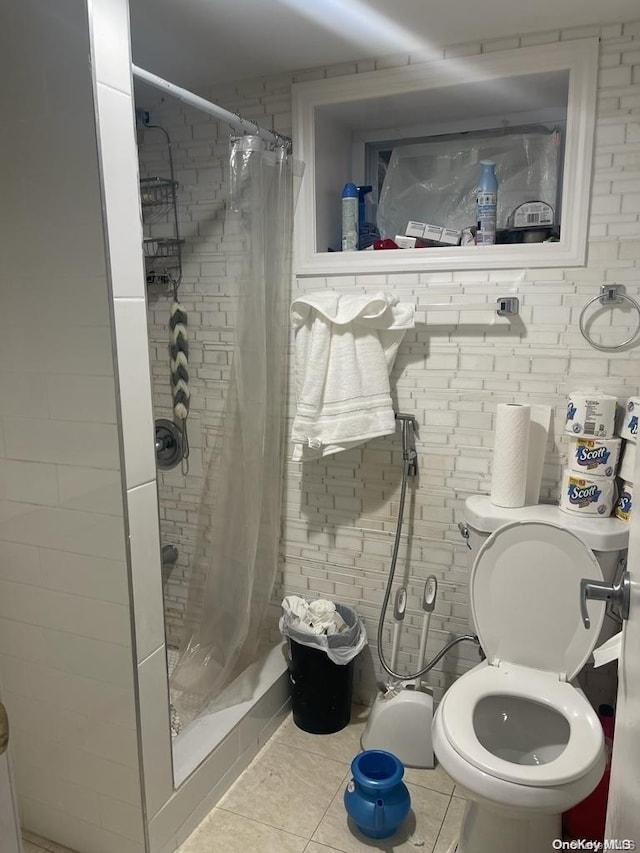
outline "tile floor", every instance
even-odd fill
[[[67,848],[49,841],[24,830],[23,835],[23,843],[24,853],[43,853],[44,850],[47,853],[75,853]]]
[[[369,853],[373,850],[396,851],[419,851],[423,853],[448,853],[457,835],[464,807],[464,799],[456,794],[453,783],[440,767],[432,771],[408,769],[404,777],[412,797],[412,811],[396,835],[382,841],[367,839],[349,826],[342,802],[343,793],[350,776],[349,763],[360,748],[359,739],[366,720],[366,709],[355,708],[350,726],[335,735],[315,736],[299,730],[289,716],[216,807],[181,847],[178,853],[248,853]]]
[[[370,853],[374,850],[428,853],[449,853],[461,822],[465,801],[456,791],[454,784],[442,769],[428,770],[407,769],[404,778],[411,793],[412,810],[397,834],[381,841],[367,839],[349,826],[342,801],[343,792],[350,777],[350,761],[360,749],[359,739],[366,722],[367,709],[355,707],[349,727],[333,735],[318,736],[305,733],[296,727],[290,715],[222,799],[181,847],[177,853]],[[25,853],[73,853],[65,848],[26,833]]]

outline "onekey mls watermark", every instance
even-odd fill
[[[555,839],[552,843],[553,850],[574,851],[632,851],[637,849],[636,842],[630,839],[608,839],[604,841],[598,841],[582,839],[576,839],[568,841],[564,841],[560,839]]]

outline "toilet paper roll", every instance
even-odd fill
[[[628,483],[634,483],[636,454],[636,444],[625,440],[623,449],[622,460],[619,470],[619,475],[622,480]]]
[[[572,392],[569,396],[565,431],[575,436],[581,435],[594,438],[610,438],[614,436],[615,428],[616,398],[599,392]]]
[[[568,513],[605,518],[610,516],[614,505],[616,494],[616,484],[614,479],[602,477],[586,477],[566,469],[563,473],[559,506],[561,510]]]
[[[594,669],[607,663],[620,658],[622,650],[622,631],[607,639],[601,646],[593,650]]]
[[[633,501],[633,484],[626,482],[622,482],[618,498],[615,505],[614,513],[616,517],[624,521],[629,521],[631,516]]]
[[[590,439],[582,437],[580,438],[569,438],[568,466],[570,470],[583,476],[594,476],[615,477],[618,462],[621,450],[622,440],[618,438],[604,439]]]
[[[497,406],[491,489],[491,502],[497,506],[514,508],[524,506],[526,494],[530,422],[530,405],[500,404]]]
[[[621,437],[628,441],[636,443],[638,428],[638,418],[640,415],[640,398],[631,398],[626,401],[620,432]]]

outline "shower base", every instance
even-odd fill
[[[172,703],[170,703],[170,718],[171,736],[173,740],[182,730],[183,726],[178,713],[176,709]],[[170,678],[178,660],[178,648],[168,647],[167,650],[167,665],[169,678]]]
[[[171,717],[174,776],[174,784],[177,788],[232,735],[237,736],[240,752],[249,751],[263,743],[283,718],[289,707],[289,688],[286,659],[283,645],[279,644],[264,650],[260,658],[244,670],[200,716],[184,727],[172,707]],[[169,649],[167,654],[170,673],[177,662],[177,650]]]

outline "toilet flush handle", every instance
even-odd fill
[[[580,582],[580,599],[582,620],[586,629],[590,628],[591,623],[587,608],[587,599],[606,601],[610,601],[616,608],[621,619],[628,619],[630,602],[630,572],[624,571],[617,583],[610,584],[600,581],[582,578]]]
[[[469,539],[470,539],[470,532],[468,526],[463,522],[459,522],[457,526],[461,536],[466,542],[468,548],[472,549]]]

